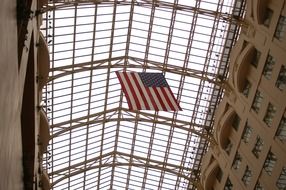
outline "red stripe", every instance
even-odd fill
[[[181,107],[180,107],[178,102],[177,101],[177,100],[171,90],[169,86],[168,85],[168,90],[172,93],[170,93],[173,98],[175,101],[175,102],[177,105],[180,111],[182,111]]]
[[[145,106],[147,110],[150,110],[150,107],[145,96],[141,87],[135,75],[135,73],[131,73],[131,75],[137,87],[137,89],[138,89],[141,96],[143,100],[142,105],[144,103]]]
[[[123,72],[124,77],[125,75],[126,82],[127,82],[131,92],[132,96],[132,97],[135,101],[137,108],[137,110],[140,110],[141,108],[140,102],[137,97],[136,93],[133,87],[129,77],[126,72]],[[134,110],[134,109],[135,108],[131,109]]]
[[[168,88],[162,87],[161,90],[168,104],[171,109],[171,110],[175,111],[176,109],[173,105],[170,99],[169,100],[169,96],[166,94],[172,94],[172,93]],[[175,102],[176,104],[176,100],[174,100]]]
[[[157,89],[159,87],[152,87],[161,105],[163,110],[166,111],[167,111],[167,109],[164,102],[161,97]]]
[[[159,111],[159,109],[153,97],[151,92],[150,91],[149,87],[145,87],[145,89],[151,101],[155,111]]]
[[[116,73],[116,74],[118,78],[121,85],[123,91],[126,97],[129,109],[133,110],[131,102],[129,95],[126,90],[125,86],[122,80],[121,76],[117,70]]]

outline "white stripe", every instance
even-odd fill
[[[137,106],[136,105],[136,101],[135,101],[133,96],[128,85],[128,82],[127,82],[123,73],[119,72],[120,77],[123,83],[127,93],[128,93],[129,98],[131,102],[132,108],[134,110],[138,110]]]
[[[141,109],[146,109],[145,105],[139,90],[131,74],[132,73],[127,72],[129,73],[126,73],[129,79],[131,84],[132,84],[134,90],[139,102]],[[136,74],[135,75],[136,77]]]
[[[164,94],[159,86],[158,88],[157,86],[157,90],[165,106],[167,110],[172,110],[170,106],[169,105],[168,101],[166,100]]]
[[[145,97],[150,108],[150,110],[154,110],[154,107],[148,94],[142,81],[138,73],[135,73],[136,78],[139,84],[139,85],[143,92],[143,94]]]
[[[180,110],[178,106],[176,101],[171,94],[172,93],[169,88],[165,88],[165,92],[166,91],[168,92],[166,93],[174,108],[174,109],[178,111],[179,110]]]
[[[162,106],[161,106],[160,102],[157,97],[155,92],[154,91],[152,87],[149,87],[151,93],[155,101],[156,106],[157,104],[158,110],[163,110]]]

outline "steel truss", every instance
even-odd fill
[[[236,39],[243,21],[243,9],[244,3],[240,1],[233,1],[231,5],[224,6],[224,0],[219,1],[215,10],[210,10],[202,7],[203,1],[197,0],[193,6],[182,5],[176,0],[171,3],[160,1],[135,0],[109,1],[100,0],[88,1],[58,1],[54,0],[43,8],[40,12],[47,12],[45,25],[43,29],[51,50],[51,66],[49,81],[43,96],[44,106],[50,119],[51,129],[51,144],[45,159],[44,168],[47,169],[52,183],[52,189],[62,188],[61,184],[68,185],[63,187],[72,188],[72,178],[83,173],[80,189],[84,189],[92,182],[94,189],[101,189],[102,177],[106,168],[110,168],[110,182],[105,188],[113,189],[120,188],[116,178],[124,173],[118,172],[118,168],[127,167],[124,187],[120,187],[127,189],[133,185],[132,177],[133,168],[139,168],[143,170],[141,189],[147,188],[150,173],[156,171],[159,178],[156,189],[164,189],[165,175],[175,175],[173,189],[200,189],[199,179],[202,157],[209,144],[216,145],[212,133],[213,118],[216,107],[220,100],[227,85],[224,81],[226,80],[230,51]],[[123,93],[119,87],[114,88],[114,71],[135,71],[143,72],[149,70],[161,72],[174,84],[176,97],[185,106],[186,114],[177,112],[170,114],[160,112],[136,111],[131,111],[127,108]],[[78,42],[84,42],[77,37],[88,32],[78,32],[78,26],[84,26],[89,24],[79,24],[77,18],[81,7],[92,9],[92,25],[91,49],[89,61],[76,62],[76,51],[89,49],[76,47]],[[172,48],[178,14],[188,15],[191,21],[183,21],[186,25],[190,25],[187,35],[184,39],[184,56],[178,65],[169,63],[169,56],[175,52]],[[161,41],[153,39],[154,28],[159,26],[155,19],[161,19],[157,11],[167,12],[169,16],[169,27],[163,35],[167,36],[164,47],[156,47],[165,51],[162,62],[151,57],[152,43]],[[121,14],[128,15],[128,23],[126,27],[126,39],[122,56],[115,55],[114,42],[118,36],[117,32],[117,9],[127,6],[129,11]],[[104,46],[95,46],[97,42],[98,23],[109,14],[110,36],[105,43],[109,44],[107,56],[101,59],[96,59],[96,47],[100,48]],[[201,32],[196,30],[197,26],[210,27],[209,44],[203,49],[206,53],[203,58],[203,63],[189,60],[199,57],[192,52],[201,49],[193,44],[200,42],[195,36]],[[73,31],[65,34],[56,34],[55,32],[66,27],[57,25],[59,19],[56,15],[56,11],[67,11],[73,12],[66,19],[73,19],[72,27]],[[139,22],[146,24],[146,29],[139,29],[133,26],[137,21],[138,16],[146,16],[145,13],[136,12],[138,8],[149,10],[148,20]],[[134,49],[138,43],[131,39],[138,37],[134,30],[146,34],[144,51]],[[148,149],[144,156],[139,156],[137,143],[147,136],[147,144],[140,145]],[[67,58],[56,58],[55,54],[65,53],[72,52],[70,64],[59,64]],[[165,144],[160,146],[163,151],[159,161],[153,158],[158,148],[157,143]],[[72,42],[72,50],[56,50],[56,45],[64,45]],[[57,42],[57,38],[72,35],[72,41]],[[212,27],[202,25],[198,20],[202,18],[211,21]],[[97,174],[96,180],[91,182],[88,176],[91,171]],[[172,158],[172,152],[176,152],[176,145],[181,153],[176,159]],[[101,8],[110,8],[111,13],[98,13]],[[227,7],[232,7],[229,12],[222,12]],[[204,65],[198,70],[190,64],[199,66]],[[134,56],[133,53],[142,53],[143,56]],[[179,29],[175,32],[181,32],[185,29]],[[97,91],[102,91],[100,95],[96,95]],[[123,150],[124,145],[130,147]],[[83,72],[87,76],[80,76]],[[102,108],[95,112],[97,107]],[[84,82],[77,85],[78,81]],[[82,156],[77,159],[77,154]]]
[[[120,152],[109,152],[111,153],[104,154],[98,157],[88,160],[85,162],[78,163],[62,169],[54,171],[48,175],[51,175],[49,176],[60,177],[51,185],[54,186],[62,181],[78,174],[84,172],[98,168],[110,167],[127,166],[132,166],[146,168],[152,168],[158,170],[163,170],[166,172],[171,173],[184,178],[189,181],[190,177],[190,172],[197,172],[189,168],[162,162],[156,160],[148,159],[138,156],[128,154]],[[196,180],[190,182],[198,185]],[[102,160],[103,163],[99,164],[99,160]],[[115,158],[115,162],[112,161],[113,157]]]

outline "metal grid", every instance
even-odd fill
[[[43,166],[48,172],[53,189],[197,189],[202,157],[212,137],[213,113],[223,94],[222,82],[227,76],[229,53],[236,39],[240,29],[237,18],[243,18],[245,1],[221,1],[216,2],[199,0],[141,1],[124,0],[126,1],[71,1],[67,2],[53,1],[46,7],[42,29],[49,46],[51,62],[50,78],[43,94],[43,101],[50,123],[52,136],[47,154],[45,154]],[[116,76],[115,71],[163,72],[183,111],[176,112],[130,111]]]

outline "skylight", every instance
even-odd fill
[[[49,45],[51,64],[49,81],[43,93],[43,103],[49,118],[52,136],[43,166],[47,170],[53,189],[191,189],[195,189],[199,174],[202,156],[207,148],[212,129],[214,111],[223,93],[219,80],[227,78],[229,54],[239,30],[239,26],[231,23],[232,15],[242,16],[244,3],[240,1],[198,1],[193,0],[165,1],[121,0],[123,1],[99,1],[53,2],[48,5],[41,29]],[[162,72],[175,96],[178,100],[183,111],[173,112],[157,111],[130,111],[115,72],[117,71],[150,72]]]

